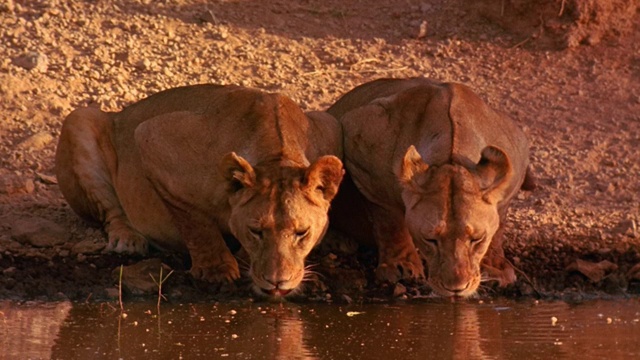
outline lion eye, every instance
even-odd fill
[[[438,240],[434,239],[423,239],[424,242],[434,247],[437,247],[438,245]]]
[[[303,230],[297,230],[295,234],[297,239],[300,240],[308,236],[310,231],[310,228],[307,228]]]
[[[487,234],[483,234],[482,236],[471,238],[470,243],[472,244],[476,244],[481,242],[485,239],[486,235]]]
[[[250,233],[255,237],[255,238],[260,239],[262,238],[263,234],[262,230],[254,228],[249,228]]]

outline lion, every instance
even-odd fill
[[[505,216],[511,199],[522,186],[532,188],[534,179],[528,174],[529,144],[523,132],[505,115],[491,109],[467,86],[454,83],[440,83],[424,78],[380,79],[359,86],[344,95],[326,111],[342,122],[344,138],[344,163],[348,176],[343,183],[339,198],[351,195],[351,199],[336,199],[336,204],[364,204],[362,212],[351,210],[352,214],[364,213],[364,221],[370,221],[371,233],[379,249],[379,261],[376,274],[379,281],[396,282],[402,279],[420,279],[425,276],[421,256],[426,262],[429,284],[435,292],[444,296],[468,297],[475,294],[481,281],[495,279],[503,286],[515,281],[515,271],[506,259],[502,247],[502,235]],[[367,227],[354,225],[355,220],[335,219],[337,229],[353,234],[349,229]]]
[[[73,210],[82,217],[102,225],[108,236],[107,250],[123,253],[146,253],[149,245],[168,250],[188,251],[192,261],[190,272],[194,277],[212,282],[232,281],[240,277],[239,265],[222,237],[230,234],[236,238],[249,255],[250,263],[249,273],[257,293],[275,297],[284,297],[294,292],[305,278],[305,258],[324,235],[328,225],[328,209],[343,177],[341,128],[336,119],[324,112],[304,112],[289,98],[244,87],[204,84],[174,88],[160,92],[116,112],[105,112],[89,107],[76,109],[64,120],[56,153],[56,173],[61,191]]]

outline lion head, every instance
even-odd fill
[[[507,197],[505,193],[509,188],[510,179],[513,175],[510,163],[505,153],[497,147],[489,146],[482,151],[481,159],[476,165],[469,162],[464,166],[456,162],[448,164],[431,166],[425,163],[412,145],[405,155],[400,168],[399,179],[402,186],[402,197],[406,208],[405,221],[416,246],[427,263],[428,269],[428,281],[435,291],[444,296],[454,296],[467,297],[474,294],[482,280],[481,269],[481,262],[489,247],[493,237],[500,225],[499,203]]]
[[[251,260],[249,272],[258,293],[275,297],[285,296],[294,292],[305,278],[305,258],[322,238],[328,226],[328,211],[330,202],[336,194],[344,172],[341,161],[337,157],[330,155],[323,156],[308,167],[293,163],[264,164],[254,167],[241,157],[234,153],[230,153],[222,159],[221,170],[229,184],[231,212],[229,224],[231,231],[248,253]]]

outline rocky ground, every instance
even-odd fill
[[[160,262],[175,270],[162,287],[169,297],[180,300],[207,299],[246,295],[246,281],[220,288],[191,280],[185,270],[189,267],[182,255],[153,253],[146,258],[102,253],[106,236],[77,218],[62,197],[53,174],[53,157],[63,118],[75,107],[93,105],[112,112],[159,90],[195,83],[239,84],[287,94],[307,110],[326,109],[341,94],[366,81],[382,77],[424,76],[444,81],[463,82],[477,91],[489,104],[510,114],[532,140],[531,157],[539,188],[519,194],[509,214],[506,253],[520,271],[518,283],[506,289],[483,288],[483,295],[531,296],[577,298],[640,293],[640,239],[640,21],[636,10],[627,32],[601,32],[597,40],[550,41],[565,24],[570,8],[529,14],[540,21],[521,22],[518,31],[504,25],[513,2],[507,1],[506,11],[489,7],[477,9],[464,0],[315,1],[197,0],[156,1],[144,0],[0,0],[0,283],[0,299],[103,299],[116,296],[119,265],[149,266],[140,271],[146,281],[149,272],[159,275]],[[428,288],[407,284],[379,288],[371,281],[376,252],[366,248],[358,251],[344,239],[341,246],[323,246],[311,257],[324,277],[308,291],[312,299],[349,300],[428,296]],[[155,292],[153,281],[134,288]],[[546,1],[551,6],[565,6],[565,1]]]

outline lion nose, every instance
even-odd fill
[[[291,279],[276,278],[275,276],[263,276],[263,279],[268,283],[272,285],[277,289],[281,288],[281,286],[285,283]]]

